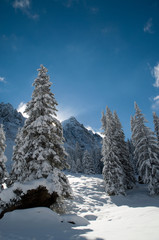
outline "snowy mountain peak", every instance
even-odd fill
[[[9,103],[6,104],[2,102],[1,104],[0,102],[0,123],[4,124],[5,126],[5,123],[9,122],[11,123],[15,123],[16,125],[20,125],[24,123],[24,118],[21,113],[17,112],[17,110],[13,108],[13,106]]]
[[[75,148],[77,141],[80,145],[82,148],[90,150],[93,146],[95,148],[98,146],[99,149],[101,146],[101,137],[97,134],[93,134],[92,131],[87,130],[84,126],[84,125],[78,122],[75,117],[70,117],[69,119],[62,122],[64,137],[66,141],[64,142],[67,144],[69,144],[69,147]]]
[[[101,171],[101,160],[100,162],[101,156],[101,148],[102,138],[97,134],[95,134],[91,131],[85,128],[84,125],[78,122],[75,117],[70,117],[69,119],[62,122],[63,130],[63,134],[65,139],[64,146],[68,155],[68,156],[67,160],[70,166],[70,168],[73,172],[74,166],[72,165],[77,165],[74,161],[78,155],[77,150],[77,142],[79,146],[81,150],[80,156],[81,154],[81,162],[85,151],[87,150],[92,157],[93,159],[96,172],[100,173]]]
[[[74,116],[72,116],[68,119],[63,121],[62,124],[63,127],[67,125],[76,125],[74,126],[79,125],[81,125]]]

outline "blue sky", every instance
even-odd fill
[[[94,130],[99,131],[101,124],[101,113],[105,108],[107,104],[112,111],[116,109],[124,129],[126,137],[130,137],[130,115],[134,114],[134,101],[136,101],[148,120],[150,125],[153,129],[152,110],[159,114],[159,16],[159,1],[153,0],[138,1],[116,0],[28,0],[0,0],[0,102],[11,103],[16,109],[21,104],[30,101],[33,90],[32,84],[37,75],[36,69],[42,64],[48,68],[48,73],[53,84],[52,90],[59,105],[59,116],[62,120],[73,115],[82,123],[86,126],[91,126]]]

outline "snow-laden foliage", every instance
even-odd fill
[[[132,139],[135,149],[135,156],[137,160],[137,165],[139,174],[143,181],[143,182],[148,184],[149,193],[152,195],[153,194],[159,194],[159,158],[158,160],[159,149],[156,137],[149,127],[148,129],[148,127],[144,124],[147,122],[137,104],[135,102],[135,109],[136,111],[134,117],[131,118]]]
[[[76,170],[78,173],[82,173],[83,172],[82,159],[82,151],[81,147],[77,141],[75,149],[75,158]]]
[[[12,159],[13,163],[11,177],[13,181],[19,180],[17,181],[22,182],[25,178],[25,171],[27,171],[27,165],[23,159],[23,153],[22,149],[23,145],[23,128],[19,128],[15,141],[15,146],[13,148],[13,154]]]
[[[134,170],[134,172],[137,176],[138,174],[137,165],[137,161],[134,155],[134,149],[135,149],[133,144],[132,139],[128,139],[127,142],[128,149],[129,153],[129,158]]]
[[[56,116],[57,108],[56,110],[57,103],[53,94],[50,89],[52,84],[49,80],[49,76],[47,74],[47,70],[42,64],[41,67],[38,71],[38,77],[34,81],[33,85],[35,88],[33,92],[31,101],[28,103],[25,111],[30,116],[26,120],[24,126],[20,131],[17,136],[16,141],[16,145],[14,149],[13,158],[14,162],[12,172],[12,176],[15,181],[25,182],[42,178],[46,178],[47,179],[50,174],[54,175],[54,169],[56,168],[61,170],[66,168],[69,166],[66,162],[66,153],[63,146],[63,134],[62,127],[61,123],[57,120]],[[68,183],[67,190],[65,187],[66,192],[70,193],[70,187]]]
[[[121,162],[124,174],[124,185],[126,189],[130,189],[133,188],[135,182],[134,171],[133,167],[130,161],[128,148],[127,144],[125,140],[125,135],[121,124],[118,116],[116,112],[114,112],[114,116],[115,128],[115,132],[114,134],[116,143],[117,143],[118,150],[118,154],[120,162]]]
[[[154,127],[154,131],[156,135],[158,142],[158,146],[159,144],[159,118],[155,112],[153,112],[153,117]]]
[[[4,153],[6,147],[5,142],[6,138],[5,140],[5,134],[3,129],[3,125],[1,123],[0,125],[0,191],[1,189],[1,184],[3,184],[5,180],[5,178],[9,177],[8,176],[8,173],[6,169],[6,164],[5,166],[7,159]]]
[[[36,180],[28,181],[21,183],[16,181],[11,187],[3,190],[0,195],[0,205],[2,209],[5,209],[6,207],[16,205],[17,202],[21,201],[21,199],[27,192],[31,190],[35,190],[42,186],[46,188],[49,194],[56,193],[59,198],[60,199],[67,198],[71,196],[72,192],[70,188],[68,189],[69,182],[65,174],[55,167],[50,174],[48,174],[47,178],[41,178]]]
[[[92,158],[89,152],[87,151],[89,150],[85,150],[82,161],[82,164],[84,169],[84,173],[87,174],[95,174],[94,166]]]
[[[109,108],[107,106],[106,117],[102,116],[102,127],[104,130],[104,134],[102,150],[102,155],[103,155],[102,159],[101,159],[104,165],[103,172],[103,176],[105,183],[105,189],[107,194],[110,195],[125,194],[124,183],[124,173],[122,165],[120,161],[119,155],[117,142],[115,137],[115,123],[114,118]]]

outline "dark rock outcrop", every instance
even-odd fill
[[[0,218],[2,218],[6,212],[10,212],[19,209],[24,209],[38,207],[46,207],[50,208],[51,205],[55,203],[58,196],[56,192],[50,193],[49,192],[46,188],[45,186],[39,186],[38,188],[29,190],[24,194],[21,190],[18,189],[14,190],[14,194],[16,195],[16,198],[12,199],[12,201],[4,206],[2,206],[2,211],[0,214]]]

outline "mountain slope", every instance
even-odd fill
[[[101,156],[101,149],[102,139],[98,134],[94,134],[93,132],[86,129],[83,124],[81,124],[77,121],[75,117],[72,117],[62,122],[63,130],[63,134],[65,139],[64,146],[66,150],[67,153],[69,154],[67,160],[71,167],[71,171],[75,172],[77,171],[78,173],[78,169],[76,167],[80,160],[80,164],[83,165],[82,160],[85,151],[88,150],[89,153],[93,162],[94,168],[95,173],[101,173],[102,165],[101,160],[100,162]],[[83,172],[83,168],[81,167],[79,172]]]
[[[10,104],[0,103],[0,124],[3,124],[6,138],[6,145],[7,145],[5,153],[7,157],[8,160],[6,164],[9,171],[11,167],[11,160],[13,148],[14,142],[18,129],[19,128],[21,128],[24,124],[25,119],[22,115],[21,113],[17,112],[17,110],[13,108],[14,107]]]

